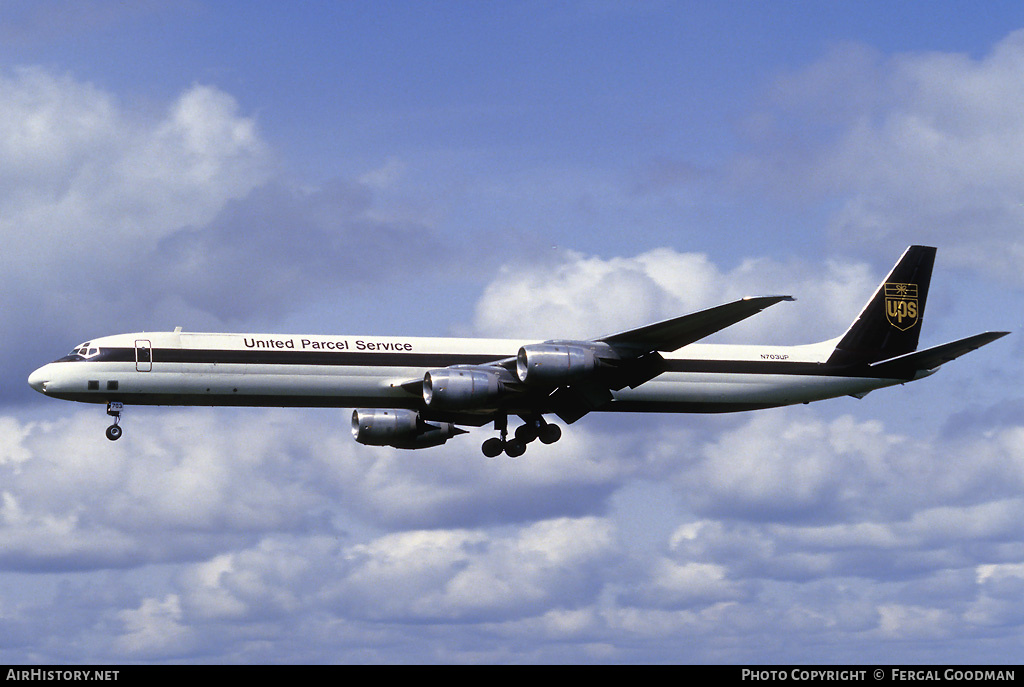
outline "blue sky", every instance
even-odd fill
[[[0,9],[0,274],[0,346],[0,637],[0,662],[110,662],[1020,662],[1024,610],[1022,345],[1015,334],[911,386],[806,406],[731,416],[589,416],[520,460],[487,461],[478,452],[483,431],[417,454],[359,446],[350,440],[346,410],[128,409],[122,441],[106,442],[103,410],[50,401],[26,387],[27,373],[91,336],[181,326],[189,330],[556,337],[598,335],[751,294],[792,293],[796,298],[721,335],[721,340],[802,343],[839,335],[907,244],[940,247],[922,342],[932,345],[985,330],[1019,330],[1024,310],[1024,11],[1015,3],[614,2],[137,3],[7,2]]]

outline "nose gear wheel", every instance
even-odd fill
[[[122,436],[123,432],[119,425],[120,418],[123,407],[123,403],[119,402],[107,402],[107,414],[114,418],[113,424],[108,427],[105,433],[107,438],[112,441],[116,441]]]

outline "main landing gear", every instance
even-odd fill
[[[116,441],[121,437],[123,432],[119,425],[120,417],[123,407],[123,403],[119,402],[107,402],[107,414],[114,418],[114,422],[106,430],[106,437],[112,441]]]
[[[540,416],[526,420],[525,424],[517,428],[512,439],[507,439],[507,416],[503,416],[495,420],[495,429],[499,430],[501,436],[488,439],[482,444],[482,451],[486,457],[491,458],[497,457],[503,452],[510,457],[516,458],[524,454],[528,444],[537,439],[546,444],[555,443],[561,436],[561,430],[559,426],[547,422]]]

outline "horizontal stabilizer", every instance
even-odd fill
[[[1007,335],[1010,332],[986,332],[973,336],[871,364],[870,369],[880,377],[911,378],[919,371],[931,370]]]
[[[616,334],[597,338],[616,349],[647,352],[653,351],[670,352],[697,341],[750,317],[779,302],[796,300],[790,296],[764,296],[747,298]]]

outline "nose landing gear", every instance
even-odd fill
[[[107,414],[114,418],[113,424],[106,429],[106,436],[109,440],[114,441],[118,440],[122,436],[123,430],[119,427],[120,416],[123,409],[123,403],[119,402],[107,402]]]

